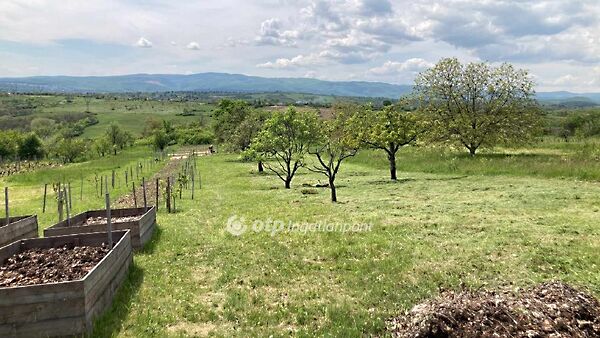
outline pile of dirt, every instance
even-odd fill
[[[98,225],[103,225],[107,224],[107,217],[90,217],[81,225],[85,226]],[[133,222],[141,220],[141,216],[128,216],[124,217],[111,217],[111,223],[118,223]]]
[[[440,296],[416,306],[404,315],[387,321],[387,330],[394,337],[516,337],[520,338],[547,337],[557,338],[561,337],[600,337],[600,302],[591,295],[560,282],[548,282],[516,293],[508,291],[500,292],[483,291],[479,292],[464,292],[443,291]]]
[[[66,246],[58,248],[40,249],[39,248],[27,250],[12,256],[0,267],[0,287],[11,287],[78,280],[82,278],[97,265],[110,250],[104,245],[101,247],[79,246],[72,247]]]

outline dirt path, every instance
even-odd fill
[[[156,180],[159,179],[159,203],[164,203],[164,198],[163,193],[165,189],[167,177],[176,177],[180,168],[192,153],[193,149],[178,152],[171,155],[167,164],[157,173],[149,179],[146,180],[146,196],[148,205],[156,205]],[[127,208],[134,207],[137,199],[137,206],[139,207],[143,206],[143,194],[142,183],[136,186],[135,200],[134,198],[133,191],[128,194],[121,196],[117,201],[115,206],[118,208]],[[196,150],[195,153],[197,157],[208,156],[212,153],[205,150],[200,151]]]

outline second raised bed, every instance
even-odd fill
[[[113,231],[126,230],[130,230],[131,240],[134,249],[141,249],[151,238],[156,225],[156,210],[154,206],[147,209],[143,208],[135,208],[115,209],[111,210],[112,227]],[[106,210],[91,210],[74,216],[69,219],[56,224],[44,230],[44,237],[87,233],[102,232],[107,232]]]
[[[8,225],[5,218],[0,219],[0,247],[21,239],[32,238],[38,237],[38,224],[36,215],[31,215],[27,216],[10,217]]]

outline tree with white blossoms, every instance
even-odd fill
[[[457,143],[468,149],[470,155],[474,156],[480,147],[491,147],[502,144],[513,145],[526,142],[534,136],[541,126],[541,111],[535,99],[534,84],[527,71],[518,69],[507,63],[495,66],[482,62],[476,62],[463,65],[455,58],[447,58],[441,60],[434,66],[418,75],[415,80],[414,93],[420,111],[424,112],[434,121],[432,132],[436,139]]]

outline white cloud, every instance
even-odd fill
[[[433,66],[433,63],[432,63],[420,58],[412,58],[403,62],[399,62],[389,61],[385,62],[382,66],[378,67],[371,68],[369,72],[376,75],[385,75],[396,74],[404,72],[410,72],[417,73],[422,71]]]
[[[151,48],[153,47],[153,43],[145,38],[144,37],[140,37],[140,38],[136,43],[135,45],[138,47],[143,48]]]
[[[199,43],[195,42],[192,41],[186,45],[186,48],[190,50],[200,50],[201,47],[200,47]]]
[[[256,45],[268,45],[291,46],[296,46],[296,41],[300,36],[300,32],[296,30],[283,30],[281,21],[275,18],[271,18],[262,22],[259,35],[255,39]]]
[[[280,58],[276,60],[271,62],[271,61],[257,65],[258,68],[264,68],[279,69],[299,67],[305,67],[318,65],[324,63],[324,59],[322,55],[318,54],[311,54],[307,55],[299,55],[292,58]]]

